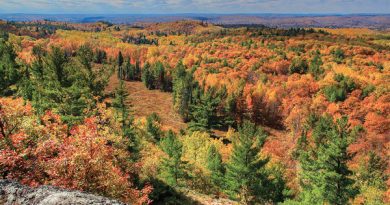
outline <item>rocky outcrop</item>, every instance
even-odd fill
[[[125,205],[123,203],[103,197],[90,194],[84,193],[77,191],[70,191],[49,186],[43,186],[35,188],[31,188],[27,186],[22,185],[16,182],[8,180],[0,180],[0,205],[88,205]]]

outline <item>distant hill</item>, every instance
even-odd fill
[[[107,21],[118,24],[131,24],[143,22],[163,22],[183,20],[199,20],[216,24],[258,24],[275,27],[289,28],[292,27],[322,27],[339,28],[343,27],[358,28],[367,27],[365,28],[382,29],[386,29],[390,28],[390,14],[361,14],[339,15],[311,15],[283,14],[168,14],[115,14],[111,15],[105,14],[98,14],[94,15],[90,14],[22,14],[0,14],[0,19],[11,21],[30,21],[47,19],[45,20],[60,21],[82,23],[88,23],[100,21]]]

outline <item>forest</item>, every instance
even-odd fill
[[[31,187],[50,185],[72,190],[79,190],[111,198],[130,204],[294,204],[377,205],[390,203],[389,155],[390,117],[390,31],[358,28],[294,28],[286,29],[247,25],[232,25],[226,26],[191,20],[160,23],[147,23],[135,27],[104,22],[82,24],[45,21],[23,22],[0,21],[0,178],[15,180]]]

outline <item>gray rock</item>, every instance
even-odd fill
[[[77,191],[71,191],[53,187],[49,186],[43,186],[35,188],[31,188],[27,186],[22,185],[14,181],[6,180],[0,180],[0,205],[88,205],[126,205],[118,201],[95,195],[81,192]]]

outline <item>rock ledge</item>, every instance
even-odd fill
[[[0,205],[88,205],[124,205],[126,204],[114,200],[103,197],[85,193],[77,191],[71,191],[53,187],[51,186],[43,186],[35,188],[31,188],[27,186],[22,185],[14,181],[6,180],[0,180]]]

